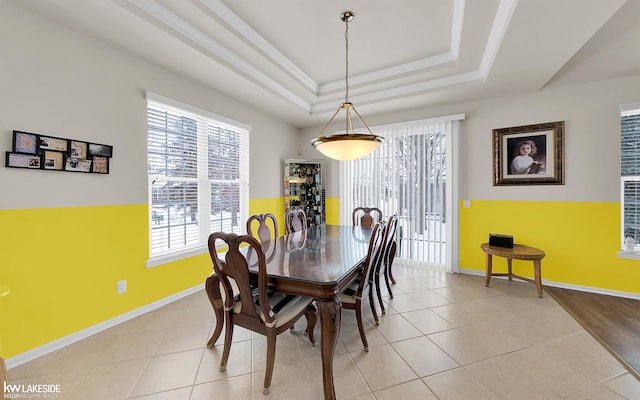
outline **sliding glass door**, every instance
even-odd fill
[[[400,248],[397,256],[407,263],[426,266],[440,270],[451,271],[457,270],[457,218],[458,214],[457,167],[457,141],[459,121],[465,117],[460,115],[438,119],[424,120],[372,128],[376,133],[385,137],[386,141],[374,153],[363,159],[340,163],[340,184],[341,224],[351,224],[351,211],[357,206],[381,208],[385,217],[396,213],[399,217],[398,239]]]

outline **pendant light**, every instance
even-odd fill
[[[338,160],[353,160],[362,158],[374,151],[385,140],[383,137],[373,134],[368,126],[349,99],[349,84],[348,80],[349,70],[348,55],[349,57],[348,36],[348,23],[353,20],[354,16],[353,11],[345,11],[340,15],[341,20],[345,22],[346,62],[345,85],[346,89],[345,96],[345,101],[338,108],[331,118],[323,128],[319,136],[311,141],[311,146],[330,158]],[[345,133],[327,136],[323,136],[324,132],[334,120],[341,110],[345,111],[345,116],[346,126]],[[364,126],[368,133],[356,133],[353,124],[351,110],[355,114]]]

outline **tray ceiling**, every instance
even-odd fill
[[[8,0],[13,3],[71,29],[187,77],[278,117],[300,128],[324,122],[344,99],[345,49],[344,24],[338,16],[348,8],[356,17],[349,25],[349,70],[350,98],[362,115],[537,91],[547,86],[571,84],[640,73],[640,28],[633,16],[640,15],[640,0],[610,0],[604,1],[562,0],[352,0],[347,6],[337,1],[280,0],[271,2],[250,0]],[[609,62],[619,56],[623,63]]]

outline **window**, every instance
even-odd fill
[[[457,233],[457,198],[457,150],[459,122],[465,115],[459,115],[443,118],[417,121],[373,128],[376,133],[385,137],[386,141],[372,154],[360,160],[340,162],[340,174],[341,224],[351,224],[352,210],[358,206],[380,208],[386,217],[396,213],[399,218],[399,251],[398,255],[404,262],[449,271],[457,267],[457,240],[451,240]]]
[[[244,228],[239,222],[247,219],[248,203],[249,128],[238,123],[199,109],[148,92],[147,116],[148,120],[148,175],[149,195],[150,259],[146,266],[153,266],[206,251],[208,237],[211,232],[220,231],[242,233]]]
[[[621,107],[621,213],[622,217],[621,230],[621,247],[623,247],[624,239],[630,237],[635,239],[636,245],[640,240],[640,104],[636,104]]]

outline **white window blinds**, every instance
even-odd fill
[[[621,248],[626,237],[633,237],[637,245],[640,240],[640,104],[627,106],[622,108],[621,117],[621,181],[622,229]]]
[[[248,205],[249,128],[205,111],[156,95],[148,94],[148,154],[150,250],[150,265],[205,251],[208,235],[214,231],[237,232],[243,231],[240,221],[246,220]],[[156,263],[151,260],[160,257]]]
[[[450,271],[457,267],[457,242],[450,239],[457,234],[457,209],[452,205],[457,204],[457,145],[458,120],[464,119],[464,114],[436,119],[424,120],[371,128],[387,139],[374,153],[360,160],[340,162],[340,174],[341,224],[350,224],[352,211],[356,206],[381,208],[385,217],[396,214],[399,218],[398,232],[400,249],[397,255],[406,262]]]

